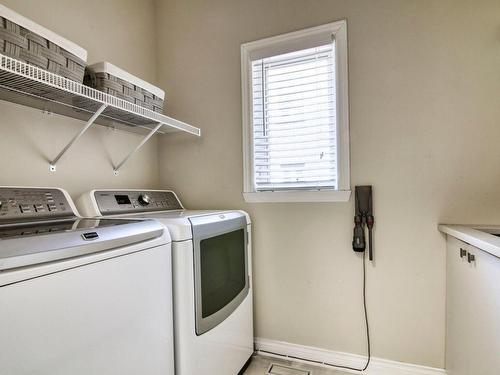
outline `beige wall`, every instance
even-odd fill
[[[376,262],[368,267],[368,300],[374,356],[438,367],[444,365],[445,243],[436,228],[438,222],[497,223],[500,218],[499,185],[500,141],[500,3],[496,0],[469,1],[465,0],[308,0],[157,0],[157,22],[159,41],[158,80],[169,94],[168,113],[200,127],[203,132],[201,139],[183,135],[163,139],[160,144],[160,169],[162,186],[176,189],[187,206],[193,208],[242,208],[250,212],[254,221],[254,269],[256,336],[348,352],[363,353],[365,349],[361,305],[361,259],[350,250],[353,202],[336,204],[245,204],[242,199],[242,147],[240,79],[240,43],[346,18],[349,38],[352,184],[373,184],[376,223],[375,240]]]
[[[91,128],[60,162],[56,173],[49,172],[48,163],[85,123],[55,115],[48,115],[36,110],[0,101],[0,185],[62,186],[75,196],[94,187],[157,187],[158,181],[157,139],[151,140],[124,168],[120,175],[115,177],[112,171],[112,163],[116,164],[142,139],[137,135],[111,130],[98,126]],[[88,49],[90,62],[106,60],[114,63],[147,80],[155,82],[156,77],[154,10],[152,1],[117,0],[73,0],[69,1],[49,0],[2,0],[2,4]]]

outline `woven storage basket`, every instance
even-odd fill
[[[100,63],[87,67],[85,73],[84,84],[96,89],[151,110],[162,113],[164,105],[164,92],[161,90],[120,69],[109,63]],[[151,88],[149,90],[145,87]],[[154,89],[155,93],[152,92]]]
[[[67,78],[82,83],[86,62],[53,42],[29,30],[6,18],[0,16],[0,52],[3,54],[49,71]]]

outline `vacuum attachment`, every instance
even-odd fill
[[[365,224],[368,229],[368,238],[369,260],[373,261],[373,241],[372,243],[374,221],[372,199],[372,186],[355,186],[355,209],[353,243],[353,250],[357,252],[364,252],[366,248],[365,231]]]

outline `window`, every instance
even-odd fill
[[[250,202],[278,202],[347,201],[350,195],[349,168],[349,148],[347,60],[347,42],[346,21],[339,22],[249,43],[242,45],[242,78],[244,142],[244,198]]]

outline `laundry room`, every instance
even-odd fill
[[[0,0],[0,375],[346,375],[500,375],[500,147],[500,1],[494,0]]]

